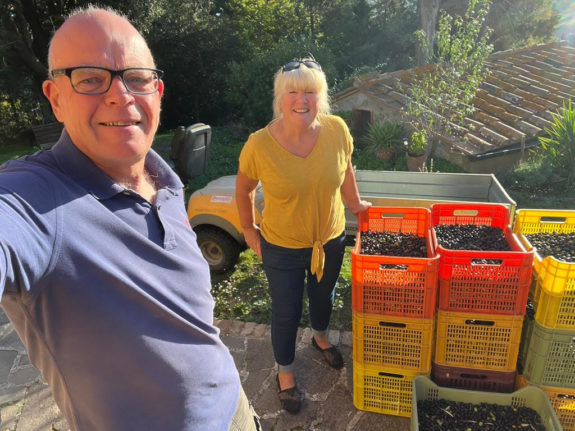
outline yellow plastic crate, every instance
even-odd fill
[[[569,389],[546,386],[539,386],[548,396],[555,412],[559,420],[564,431],[575,431],[575,389]],[[517,389],[532,385],[523,375],[519,375],[517,379]]]
[[[550,329],[560,329],[575,330],[575,263],[567,263],[556,259],[552,256],[543,258],[535,251],[533,262],[534,279],[530,292],[531,299],[536,310],[535,319],[540,325]],[[570,233],[575,232],[575,211],[569,210],[518,210],[514,225],[514,231],[527,249],[534,249],[525,236],[526,234],[541,233]]]
[[[437,364],[442,365],[499,371],[515,371],[521,337],[523,321],[523,316],[509,316],[489,314],[461,313],[449,312],[438,310],[435,352],[434,360]]]
[[[434,333],[434,319],[420,319],[382,315],[377,315],[353,312],[352,316],[353,338],[353,355],[354,361],[362,365],[385,367],[418,372],[430,372]]]
[[[419,373],[412,372],[390,368],[381,368],[361,365],[354,361],[353,366],[354,405],[357,409],[367,411],[398,416],[411,417],[412,403],[413,380]]]

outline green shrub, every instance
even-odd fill
[[[234,62],[229,65],[230,74],[228,80],[229,90],[225,100],[231,105],[232,111],[238,113],[236,120],[253,129],[265,126],[272,118],[273,83],[274,75],[282,65],[294,58],[306,56],[310,54],[320,63],[330,83],[334,78],[335,72],[333,56],[328,49],[313,42],[309,39],[305,38],[300,40],[279,42],[272,50],[241,63]]]
[[[551,127],[544,129],[548,136],[539,138],[542,148],[549,151],[548,156],[556,174],[567,180],[567,186],[571,185],[575,177],[575,108],[570,100],[562,106],[558,112],[552,115],[553,120]]]
[[[14,99],[4,94],[0,94],[0,146],[9,145],[21,143],[26,130],[33,124],[39,124],[41,121],[39,113],[39,104],[28,103],[20,99]]]
[[[394,155],[397,153],[401,145],[401,141],[404,132],[401,124],[386,122],[382,123],[374,123],[370,124],[367,134],[358,140],[357,142],[360,148],[364,148],[372,153],[382,149],[388,150]]]

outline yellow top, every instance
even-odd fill
[[[248,177],[261,182],[264,195],[264,209],[260,226],[262,234],[268,242],[285,248],[304,248],[313,247],[311,270],[320,281],[323,272],[324,260],[323,245],[343,232],[345,228],[345,213],[340,190],[353,148],[353,141],[346,124],[340,117],[328,115],[319,115],[321,127],[319,137],[311,153],[305,158],[294,155],[282,147],[272,136],[269,131],[269,125],[250,135],[240,154],[238,170]]]

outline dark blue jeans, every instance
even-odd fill
[[[316,276],[311,274],[310,269],[312,248],[296,249],[286,248],[274,245],[261,238],[261,244],[263,268],[267,278],[272,301],[271,339],[276,363],[281,366],[290,366],[294,360],[297,332],[302,313],[303,291],[306,284],[309,304],[309,312],[312,329],[319,331],[325,331],[328,326],[333,306],[336,283],[341,269],[345,248],[345,232],[324,244],[325,260],[323,276],[319,284]]]

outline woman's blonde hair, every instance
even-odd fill
[[[327,82],[325,74],[322,70],[307,67],[301,62],[299,68],[284,72],[283,67],[278,70],[275,76],[274,83],[273,118],[278,118],[282,116],[280,105],[281,97],[287,92],[293,90],[311,90],[318,93],[318,103],[317,101],[318,114],[330,114],[330,107]],[[304,58],[298,61],[316,61],[312,58]]]

